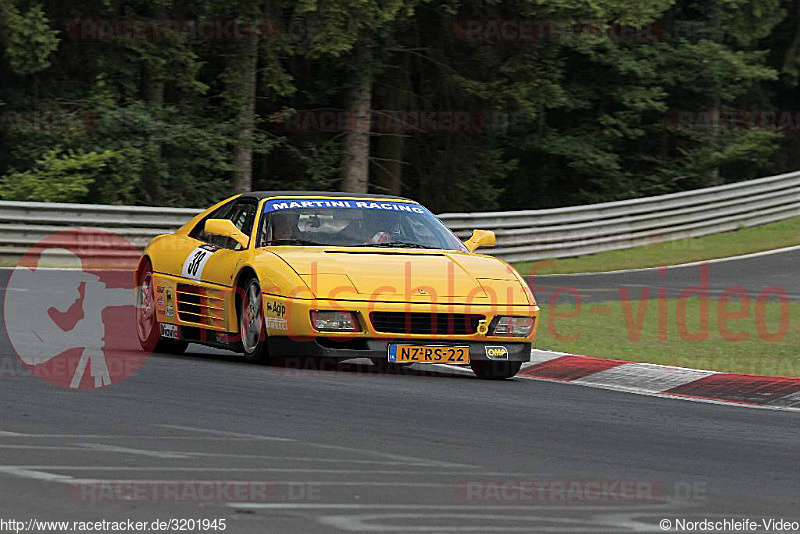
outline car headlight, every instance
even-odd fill
[[[534,319],[533,317],[497,316],[493,321],[489,331],[489,335],[512,337],[527,337],[531,334],[534,324]]]
[[[355,312],[343,311],[323,311],[313,310],[310,312],[312,325],[317,331],[340,332],[356,332],[361,331],[361,326]]]

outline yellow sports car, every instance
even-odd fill
[[[249,362],[266,363],[275,357],[301,357],[366,358],[384,368],[433,363],[470,366],[479,377],[499,379],[513,377],[529,357],[540,311],[525,281],[510,265],[496,258],[474,253],[476,248],[495,244],[493,232],[477,230],[464,244],[427,209],[410,199],[381,195],[305,192],[255,192],[232,197],[202,212],[172,234],[156,236],[146,248],[136,270],[138,336],[145,350],[182,352],[190,342],[242,351]]]

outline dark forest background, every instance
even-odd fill
[[[88,0],[30,2],[0,0],[0,199],[202,207],[233,192],[254,189],[337,189],[401,194],[421,201],[437,212],[541,208],[653,195],[719,184],[800,169],[800,91],[800,0],[627,1],[623,0],[480,1],[460,0],[156,0],[152,1]],[[297,129],[297,117],[316,118],[319,110],[379,114],[388,111],[465,112],[471,117],[470,127],[456,132],[442,120],[431,129],[358,126],[329,130],[307,121]],[[195,38],[151,31],[146,38],[120,39],[119,24],[123,21],[179,21],[184,32],[192,21],[268,21],[253,25],[255,38]],[[496,20],[548,22],[545,34],[521,39],[492,33]],[[743,125],[726,118],[710,126],[700,118],[745,116]],[[756,119],[744,112],[776,111],[776,119]]]

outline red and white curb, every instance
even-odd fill
[[[646,395],[715,403],[733,404],[741,406],[800,411],[800,378],[726,373],[620,360],[589,357],[549,351],[533,350],[530,363],[524,364],[517,378],[559,382]]]

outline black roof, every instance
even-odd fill
[[[281,196],[298,196],[296,197],[308,196],[350,197],[363,198],[373,198],[392,199],[416,202],[403,197],[381,194],[342,192],[318,191],[254,191],[245,193],[242,196],[258,198],[259,200],[267,198]]]

